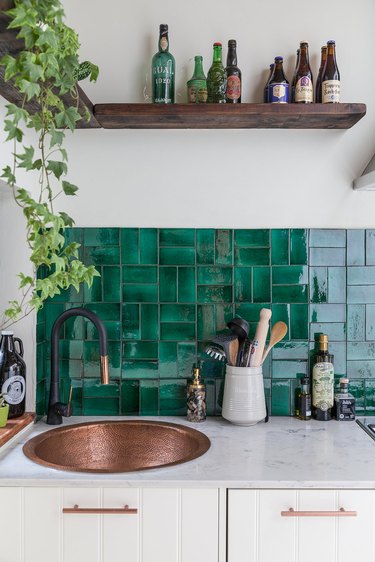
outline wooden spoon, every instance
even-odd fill
[[[239,341],[237,338],[229,342],[229,364],[233,366],[237,366],[237,360],[239,349]]]
[[[284,338],[288,330],[287,325],[281,321],[277,321],[273,326],[271,330],[269,343],[263,354],[262,359],[262,365],[265,360],[268,354],[273,347]]]

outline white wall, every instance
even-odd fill
[[[261,227],[375,227],[375,193],[352,191],[352,180],[362,172],[375,150],[375,105],[373,97],[375,76],[372,70],[375,51],[375,2],[371,0],[317,0],[313,2],[264,0],[214,0],[182,2],[175,0],[114,0],[105,4],[100,0],[63,0],[69,24],[78,31],[81,43],[81,60],[89,59],[100,65],[101,73],[97,84],[84,83],[84,89],[93,102],[143,102],[149,94],[150,60],[157,47],[159,23],[169,23],[171,50],[177,62],[177,101],[185,101],[185,84],[192,74],[194,55],[202,53],[206,72],[210,65],[213,41],[223,41],[225,54],[228,39],[237,38],[239,63],[243,77],[243,102],[261,102],[268,66],[276,54],[284,56],[289,77],[292,73],[300,40],[308,40],[313,71],[316,76],[321,45],[329,39],[335,39],[342,84],[342,101],[367,103],[367,116],[348,131],[271,130],[201,131],[84,130],[76,132],[67,142],[70,159],[69,180],[80,186],[79,196],[65,201],[62,207],[74,216],[78,226],[169,226],[254,228]],[[26,268],[23,230],[18,221],[14,222],[14,203],[2,198],[0,251],[2,272],[10,241],[19,263],[6,264],[6,274],[1,277],[0,308],[14,294],[15,272]],[[21,328],[32,349],[33,318]],[[9,162],[11,147],[1,144],[0,167]],[[0,115],[4,115],[4,102],[0,101]]]

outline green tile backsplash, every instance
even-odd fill
[[[265,391],[270,412],[274,415],[292,415],[298,379],[309,372],[309,359],[313,351],[317,334],[323,332],[329,335],[330,349],[335,356],[335,371],[338,376],[348,374],[352,393],[357,397],[358,414],[375,413],[375,230],[315,229],[237,229],[74,228],[67,232],[68,239],[80,242],[84,262],[95,264],[101,275],[92,286],[66,292],[47,302],[38,316],[37,333],[37,376],[36,407],[39,414],[44,413],[49,387],[50,334],[54,320],[66,308],[84,306],[97,313],[104,322],[108,333],[111,383],[107,386],[100,386],[98,337],[95,327],[84,318],[72,318],[63,326],[60,344],[60,366],[62,398],[66,400],[72,385],[74,413],[86,415],[182,415],[186,414],[185,387],[194,363],[200,358],[207,389],[207,410],[210,415],[220,414],[225,366],[203,354],[206,342],[226,326],[228,320],[238,313],[249,321],[253,336],[261,307],[272,308],[272,323],[282,319],[288,326],[288,333],[284,341],[274,348],[264,366]]]

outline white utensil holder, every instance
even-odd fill
[[[226,370],[222,411],[222,417],[236,425],[249,426],[254,425],[266,418],[266,409],[263,379],[262,367],[236,367],[227,365]]]

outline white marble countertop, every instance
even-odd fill
[[[175,466],[129,473],[101,474],[66,472],[44,467],[29,460],[22,452],[22,446],[29,438],[52,428],[41,421],[34,425],[28,435],[23,435],[18,443],[13,444],[2,454],[0,462],[0,486],[83,486],[180,487],[277,488],[354,488],[375,489],[375,442],[354,422],[322,422],[312,421],[306,422],[286,417],[271,417],[269,422],[250,427],[241,427],[233,425],[220,418],[211,418],[200,424],[189,424],[185,418],[143,418],[166,421],[188,425],[205,433],[211,439],[211,449],[199,459]],[[105,418],[74,417],[64,420],[64,425]],[[108,419],[141,419],[137,418],[112,418]]]

